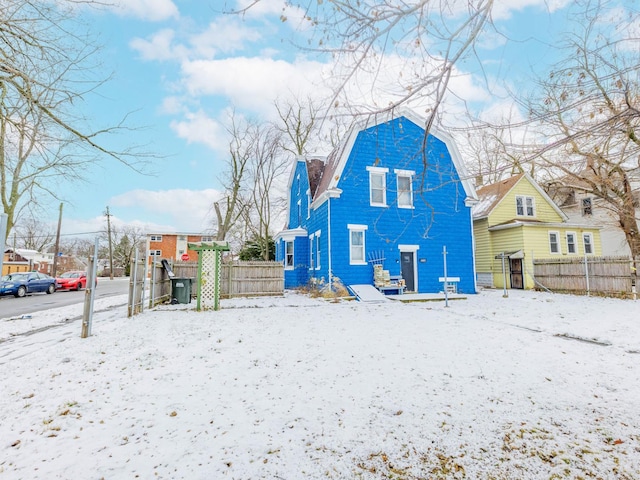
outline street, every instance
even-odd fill
[[[32,314],[39,311],[71,305],[84,302],[85,296],[85,290],[77,291],[67,291],[61,290],[53,294],[39,293],[29,294],[23,298],[18,298],[11,296],[4,296],[0,297],[0,318],[6,318]],[[127,294],[129,286],[129,278],[125,277],[115,278],[111,280],[107,277],[105,278],[99,278],[95,294],[94,300],[111,296]]]

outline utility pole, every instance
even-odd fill
[[[112,240],[110,220],[111,215],[109,211],[109,206],[106,207],[106,211],[108,234],[109,257],[110,273],[110,280],[113,280],[114,277],[113,272],[113,259]]]
[[[61,224],[62,218],[63,207],[63,203],[60,203],[59,212],[59,217],[57,229],[56,240],[54,250],[54,255],[51,276],[55,278],[57,275],[57,268],[58,256],[60,245]]]

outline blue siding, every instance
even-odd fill
[[[303,227],[310,235],[320,231],[321,260],[319,269],[309,268],[309,237],[296,239],[296,269],[285,272],[285,288],[306,285],[311,278],[325,284],[329,277],[329,231],[331,232],[332,274],[345,284],[373,284],[373,268],[370,262],[365,265],[350,265],[349,224],[366,225],[365,238],[365,260],[374,255],[384,257],[384,267],[392,275],[400,275],[400,245],[418,246],[415,256],[418,292],[439,292],[443,287],[438,278],[444,276],[443,246],[447,249],[447,271],[449,277],[460,277],[458,292],[475,293],[473,262],[471,208],[464,205],[466,194],[445,143],[430,135],[426,143],[426,155],[424,155],[424,130],[402,116],[388,123],[384,123],[362,131],[358,135],[337,185],[342,191],[341,196],[324,202],[306,218],[308,181],[305,162],[298,162],[290,193],[289,216],[289,228]],[[370,206],[369,175],[368,166],[386,168],[386,207]],[[413,182],[413,209],[397,208],[397,175],[393,169],[414,171]],[[299,221],[297,207],[300,200],[302,215]],[[330,207],[331,227],[327,226]]]

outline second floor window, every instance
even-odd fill
[[[375,167],[367,167],[369,174],[370,196],[370,205],[375,206],[386,206],[386,174],[389,170],[387,168]]]
[[[583,198],[582,201],[582,215],[585,216],[592,215],[592,200],[589,196],[588,198]]]
[[[151,235],[150,237],[150,241],[155,242],[161,242],[162,240],[162,235]]]
[[[412,172],[396,170],[397,178],[397,202],[399,208],[413,208],[412,176]]]
[[[535,217],[535,213],[534,198],[529,196],[516,196],[516,212],[517,216]]]

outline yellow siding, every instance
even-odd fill
[[[491,261],[493,254],[492,255],[491,241],[488,229],[487,219],[480,219],[482,220],[475,221],[473,225],[474,232],[476,261],[476,272],[491,272]]]
[[[513,252],[524,249],[524,240],[523,235],[525,231],[520,227],[501,230],[491,232],[491,242],[493,246],[492,267],[494,281],[494,285],[499,288],[504,288],[504,279],[506,274],[507,288],[510,288],[509,273],[509,262],[507,258],[505,261],[505,274],[503,276],[502,258],[494,258],[502,253],[506,253]]]
[[[489,226],[503,224],[518,219],[543,222],[563,222],[562,218],[531,183],[527,180],[526,176],[522,178],[505,196],[489,215]],[[516,214],[516,196],[520,195],[529,196],[534,198],[534,209],[535,217],[518,217]]]

